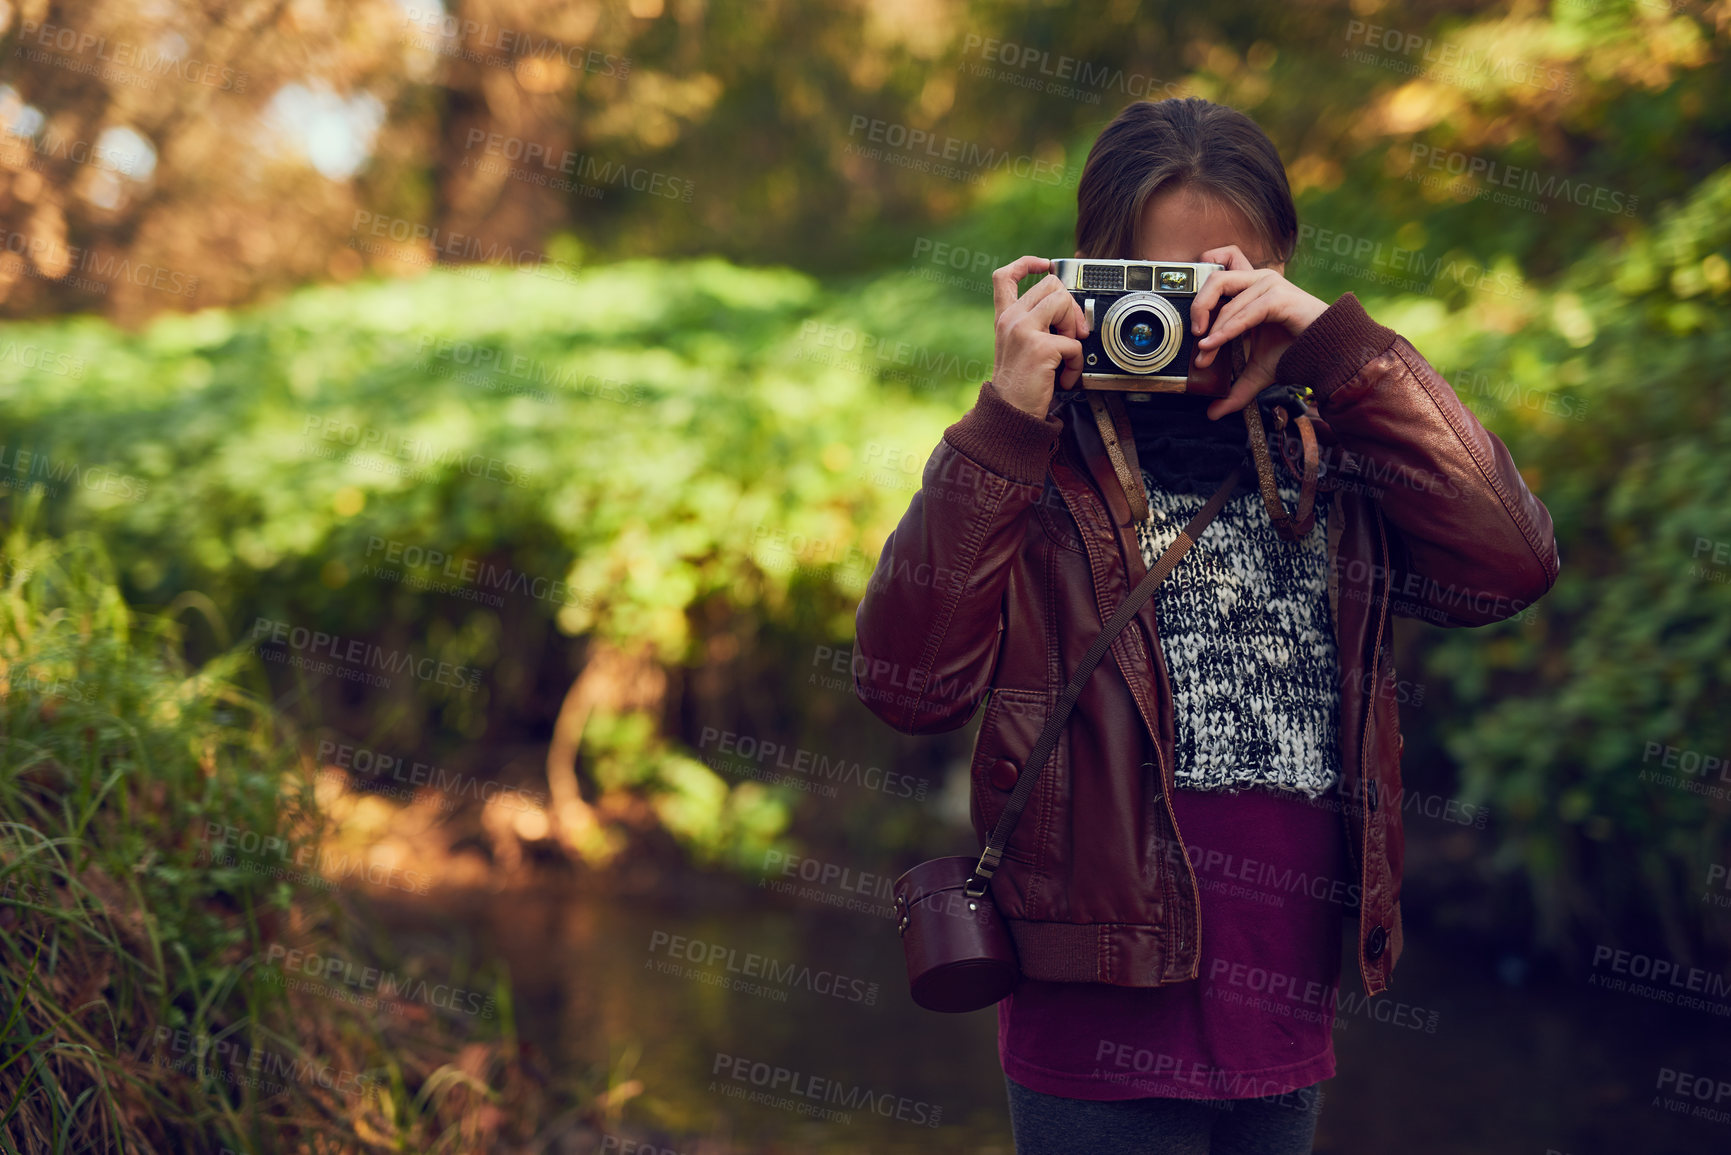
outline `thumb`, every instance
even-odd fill
[[[1253,359],[1235,381],[1227,397],[1215,401],[1207,409],[1207,416],[1212,420],[1240,410],[1252,402],[1259,393],[1273,383],[1273,370],[1260,359]]]

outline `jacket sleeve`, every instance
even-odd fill
[[[1540,598],[1557,579],[1559,560],[1551,518],[1543,503],[1530,492],[1504,444],[1459,401],[1453,389],[1406,339],[1371,319],[1353,293],[1344,293],[1286,351],[1276,369],[1276,381],[1313,388],[1318,412],[1337,440],[1327,466],[1376,496],[1389,531],[1392,610],[1444,626],[1477,626],[1511,617]]]
[[[990,684],[998,651],[1001,611],[1012,565],[1025,537],[1025,520],[1044,489],[1044,479],[1063,424],[1055,415],[1039,418],[1011,405],[989,380],[982,385],[975,407],[947,429],[923,470],[921,487],[883,548],[856,614],[856,648],[852,667],[855,692],[868,708],[900,733],[921,734],[957,729],[970,719]]]

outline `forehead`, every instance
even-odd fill
[[[1254,264],[1261,264],[1267,257],[1261,237],[1249,219],[1236,206],[1186,186],[1158,192],[1145,203],[1139,223],[1136,260],[1199,262],[1204,251],[1228,245],[1237,245]]]

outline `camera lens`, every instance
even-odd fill
[[[1165,326],[1161,320],[1150,313],[1140,312],[1131,315],[1124,323],[1121,336],[1125,346],[1133,352],[1145,356],[1152,353],[1159,345],[1164,336]]]
[[[1159,373],[1174,361],[1183,341],[1183,321],[1174,305],[1162,295],[1149,292],[1133,292],[1122,295],[1106,309],[1100,329],[1103,348],[1123,372],[1141,375]]]

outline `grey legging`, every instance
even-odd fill
[[[1153,1097],[1112,1101],[1080,1100],[1037,1092],[1006,1078],[1016,1155],[1066,1155],[1071,1152],[1086,1152],[1090,1155],[1310,1155],[1322,1099],[1320,1082],[1280,1095],[1248,1099],[1212,1100]]]

